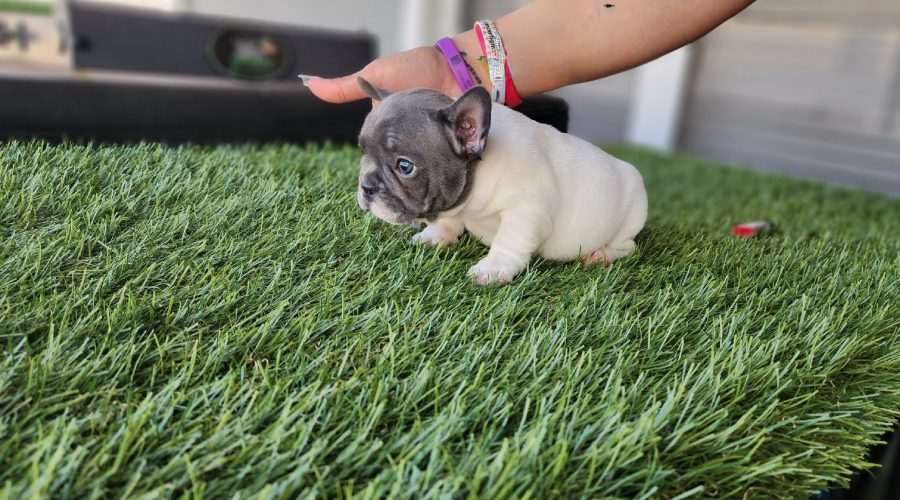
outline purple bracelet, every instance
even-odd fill
[[[451,38],[446,37],[439,40],[434,46],[442,53],[455,77],[462,91],[464,92],[476,86],[459,52]]]

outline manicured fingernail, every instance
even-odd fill
[[[316,76],[315,76],[300,74],[298,76],[302,81],[303,85],[308,87],[309,85],[309,81],[314,78],[320,78]]]

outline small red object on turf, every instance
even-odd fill
[[[731,233],[732,235],[740,237],[751,237],[768,230],[772,228],[772,222],[761,220],[759,221],[753,221],[737,225],[732,228]]]

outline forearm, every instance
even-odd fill
[[[680,1],[648,0],[538,0],[497,20],[496,25],[504,41],[517,90],[523,95],[533,95],[567,85],[605,77],[640,65],[696,40],[750,4],[754,0],[684,0]],[[488,82],[483,67],[475,62],[481,51],[474,33],[470,30],[453,37],[459,49],[465,53],[483,82]]]

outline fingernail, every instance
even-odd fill
[[[302,81],[303,85],[308,87],[309,85],[309,81],[314,78],[320,78],[316,76],[315,76],[300,74],[298,76]]]

